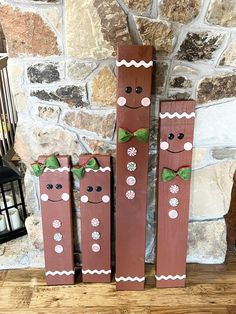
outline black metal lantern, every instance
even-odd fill
[[[27,216],[24,199],[22,185],[21,181],[22,177],[18,171],[11,168],[8,163],[4,163],[4,165],[0,156],[0,244],[21,236],[27,234],[25,226],[25,220]]]

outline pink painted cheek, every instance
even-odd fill
[[[69,199],[70,198],[68,193],[63,193],[61,197],[62,200],[64,201],[68,201]]]
[[[186,151],[190,151],[192,148],[192,143],[188,142],[187,141],[184,145],[184,148]]]
[[[164,141],[160,143],[160,147],[162,150],[166,150],[170,147],[169,146],[168,142]]]
[[[41,196],[41,200],[45,202],[48,201],[49,198],[47,194],[42,194]]]
[[[108,203],[110,201],[110,197],[108,195],[104,195],[102,198],[102,200],[104,203]]]
[[[126,98],[122,97],[119,97],[117,100],[118,105],[120,106],[124,106],[126,103]]]
[[[146,107],[150,105],[150,99],[147,97],[146,97],[142,99],[141,102],[142,106]]]
[[[88,196],[84,195],[82,196],[81,197],[81,202],[83,203],[87,203],[88,201]]]

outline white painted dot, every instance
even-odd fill
[[[150,105],[150,99],[148,97],[144,97],[141,101],[142,106],[146,107]]]
[[[95,240],[99,240],[100,238],[100,233],[96,231],[92,232],[92,239]]]
[[[164,141],[163,140],[160,144],[160,148],[163,150],[167,150],[169,147],[169,146],[168,142]]]
[[[62,200],[64,201],[68,201],[70,197],[68,193],[63,193],[61,197]]]
[[[81,202],[83,203],[87,203],[88,201],[88,196],[84,195],[82,196],[81,197]]]
[[[49,198],[47,194],[42,194],[41,196],[41,200],[45,202],[48,201]]]
[[[177,185],[171,185],[169,189],[170,192],[174,194],[178,193],[179,191],[179,186]]]
[[[108,195],[104,195],[102,196],[102,200],[104,203],[108,203],[110,201],[110,197]]]
[[[98,218],[93,218],[91,221],[91,225],[94,227],[96,227],[100,225],[100,222]]]
[[[100,251],[100,245],[96,243],[92,245],[92,251],[96,253]]]
[[[58,242],[62,240],[62,236],[63,237],[61,233],[55,233],[54,236],[54,240]]]
[[[169,200],[169,204],[174,207],[178,206],[179,202],[180,201],[176,198],[172,198]]]
[[[127,169],[132,172],[136,170],[137,166],[135,162],[129,162],[127,165]]]
[[[117,104],[120,106],[124,106],[126,103],[126,98],[124,97],[119,97],[117,100]]]
[[[57,228],[56,229],[60,228],[62,224],[60,220],[56,219],[54,220],[53,220],[52,224],[53,228]]]
[[[186,151],[190,151],[192,148],[192,143],[188,142],[187,141],[184,145],[184,148]]]
[[[127,154],[131,157],[132,157],[136,156],[137,152],[137,149],[134,147],[129,147],[127,150]]]
[[[134,199],[135,197],[135,192],[132,190],[130,190],[126,192],[126,198],[129,199]]]
[[[64,250],[62,245],[56,245],[55,248],[55,252],[59,254],[61,254],[63,251]]]
[[[126,183],[130,186],[134,186],[136,183],[136,178],[133,176],[129,176],[128,178],[127,176]]]
[[[178,216],[178,212],[175,210],[170,210],[168,214],[168,216],[172,219],[176,219]]]

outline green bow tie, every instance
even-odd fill
[[[45,168],[53,169],[57,169],[60,168],[60,164],[56,156],[55,157],[54,155],[49,157],[44,161],[43,165],[42,163],[33,163],[31,166],[34,173],[38,178],[42,173],[43,173]]]
[[[77,167],[73,167],[71,171],[72,171],[72,172],[78,179],[82,179],[84,177],[85,173],[85,169],[88,168],[92,169],[93,170],[97,170],[99,169],[99,165],[97,160],[95,159],[97,158],[92,158],[85,164]]]
[[[133,137],[136,137],[139,142],[145,143],[148,141],[149,135],[149,131],[147,128],[143,128],[139,129],[133,133],[130,132],[122,128],[119,128],[118,131],[118,142],[120,143],[124,143],[128,141]]]
[[[172,170],[168,168],[163,168],[161,176],[162,177],[162,181],[166,182],[170,181],[176,177],[177,176],[181,177],[184,180],[189,180],[191,176],[191,168],[189,167],[183,167],[176,171]]]

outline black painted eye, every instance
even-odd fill
[[[48,190],[49,190],[53,189],[53,185],[51,184],[47,184],[47,186],[46,186]]]
[[[88,186],[87,189],[88,192],[92,192],[93,191],[93,187],[92,186]]]
[[[171,133],[168,135],[168,139],[170,139],[170,140],[174,139],[174,135],[175,134]]]
[[[132,91],[132,87],[128,86],[127,86],[125,90],[126,93],[131,93]]]
[[[62,185],[60,184],[56,184],[55,188],[56,186],[56,189],[61,189],[62,187]]]
[[[184,134],[183,133],[179,133],[177,137],[179,138],[177,139],[181,139],[180,140],[184,138]]]
[[[102,187],[101,186],[97,186],[96,189],[97,193],[98,192],[102,191]]]
[[[142,92],[143,91],[142,87],[138,86],[136,88],[136,93],[138,93],[138,94]]]

